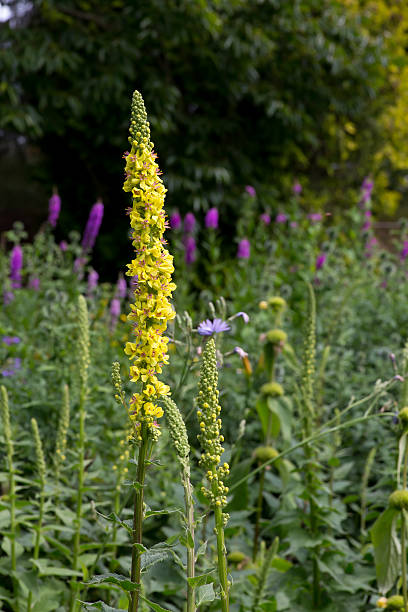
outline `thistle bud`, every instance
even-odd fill
[[[283,395],[284,393],[283,387],[278,383],[276,382],[270,382],[263,385],[262,386],[260,390],[263,395],[273,397],[279,397]]]
[[[269,446],[261,446],[256,448],[253,454],[254,458],[261,464],[266,463],[266,462],[279,456],[279,452],[273,447]]]
[[[287,336],[287,335],[283,330],[277,329],[273,329],[269,331],[268,331],[266,335],[266,341],[274,345],[282,345],[286,342]]]
[[[388,503],[390,508],[396,509],[401,511],[404,510],[408,510],[408,490],[396,490],[390,495]]]

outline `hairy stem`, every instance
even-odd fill
[[[82,387],[79,406],[79,429],[78,452],[79,459],[78,472],[78,485],[76,511],[74,540],[73,549],[73,570],[78,571],[80,551],[80,539],[82,508],[82,502],[84,479],[85,429],[85,401],[86,391]],[[71,593],[70,612],[73,612],[78,609],[77,602],[80,592],[79,582],[75,578],[72,582]]]
[[[182,464],[182,479],[184,490],[187,525],[188,532],[191,536],[193,546],[191,546],[191,542],[187,541],[187,578],[194,578],[195,574],[195,558],[194,535],[194,510],[192,492],[192,488],[190,480],[190,469],[187,458]],[[187,612],[196,612],[195,599],[195,589],[188,581],[187,592]]]
[[[141,441],[139,449],[137,470],[136,487],[134,501],[133,530],[132,539],[133,546],[132,551],[131,581],[139,585],[139,589],[132,592],[131,599],[129,605],[128,612],[137,612],[139,605],[139,592],[141,581],[141,552],[136,545],[142,543],[143,504],[144,496],[144,488],[146,469],[146,462],[148,443],[146,426],[143,422],[141,429]]]
[[[261,473],[259,481],[259,489],[257,505],[256,514],[255,527],[254,531],[253,554],[253,561],[255,561],[257,556],[258,550],[259,538],[260,526],[260,522],[262,514],[263,496],[264,483],[265,479],[265,467]]]
[[[222,612],[229,612],[229,585],[227,575],[227,571],[226,552],[224,536],[224,522],[222,508],[217,506],[215,508],[215,526],[217,542],[218,570],[221,589],[221,606]]]
[[[35,529],[36,531],[33,555],[33,559],[36,560],[39,558],[39,552],[40,546],[42,525],[44,512],[44,506],[45,500],[44,487],[43,485],[40,492],[40,496],[39,513],[38,522]],[[31,612],[32,598],[32,591],[30,590],[28,595],[27,604],[27,612]]]
[[[407,564],[406,541],[406,515],[404,509],[401,514],[401,558],[402,562],[401,566],[402,572],[402,585],[404,604],[404,611],[407,612],[408,610],[408,602],[407,579]]]

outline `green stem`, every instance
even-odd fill
[[[254,531],[253,554],[253,560],[255,563],[257,557],[258,549],[259,536],[260,526],[260,522],[262,514],[263,497],[263,493],[265,477],[265,467],[261,473],[259,481],[259,489],[257,505],[256,514],[255,527]]]
[[[195,558],[194,535],[194,510],[192,492],[192,488],[190,480],[190,468],[188,464],[188,458],[186,461],[182,463],[182,478],[184,490],[187,524],[187,528],[192,539],[193,545],[192,547],[188,541],[187,544],[187,578],[194,578],[195,574]],[[195,597],[195,588],[188,581],[187,592],[187,612],[196,612]]]
[[[404,604],[404,608],[405,612],[408,612],[408,603],[407,580],[407,566],[406,543],[406,521],[405,510],[402,510],[401,517],[401,548],[402,570],[402,585]]]
[[[132,535],[132,541],[133,545],[132,550],[131,581],[141,585],[141,552],[135,544],[142,544],[143,501],[144,497],[144,488],[146,469],[146,460],[148,443],[146,425],[143,423],[141,427],[141,441],[139,449],[137,470],[136,487],[134,501],[133,530]],[[131,595],[131,600],[129,604],[128,612],[137,612],[139,605],[139,590],[134,590]]]
[[[11,456],[9,456],[9,487],[10,509],[10,520],[11,542],[11,566],[13,574],[12,578],[14,594],[16,598],[15,603],[15,608],[16,612],[19,610],[18,597],[18,581],[15,575],[17,565],[16,560],[16,503],[15,505],[16,497],[14,471],[14,467]]]
[[[76,571],[78,570],[80,551],[80,537],[82,510],[82,501],[84,478],[85,429],[85,398],[86,392],[83,388],[81,392],[79,408],[79,432],[78,451],[79,457],[77,503],[76,508],[75,529],[73,549],[73,570]],[[80,589],[78,581],[75,577],[71,584],[71,591],[70,612],[73,612],[78,609],[76,601],[80,593]]]
[[[225,547],[224,532],[223,513],[221,507],[215,506],[215,526],[217,542],[218,569],[221,591],[221,606],[222,612],[229,612],[229,585],[227,575],[226,549]]]
[[[36,528],[36,533],[34,547],[33,555],[33,559],[36,560],[39,558],[39,552],[40,546],[42,525],[44,512],[44,505],[45,499],[44,490],[44,486],[43,484],[40,492],[40,496],[39,515],[38,522]],[[28,595],[27,606],[27,612],[31,612],[32,598],[32,591],[30,590]]]

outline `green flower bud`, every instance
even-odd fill
[[[399,413],[398,417],[401,422],[402,426],[403,424],[404,429],[408,427],[408,406],[404,407],[399,411]]]
[[[238,564],[245,560],[246,556],[243,552],[239,551],[233,551],[229,553],[227,558],[229,562],[233,563],[234,564]]]
[[[287,339],[287,335],[283,330],[277,329],[273,329],[269,331],[268,331],[266,335],[266,340],[272,344],[277,345],[285,343],[286,339]]]
[[[402,596],[398,595],[395,595],[387,599],[387,605],[386,610],[397,610],[399,611],[404,609],[404,601]]]
[[[274,311],[278,312],[286,308],[286,302],[282,297],[278,296],[273,296],[268,299],[268,304]]]
[[[181,414],[175,402],[168,397],[163,397],[162,400],[166,408],[165,413],[169,429],[170,435],[177,453],[180,459],[184,459],[188,456],[190,449],[186,427]]]
[[[397,490],[392,493],[389,498],[389,507],[399,510],[404,510],[402,509],[408,510],[408,490]]]
[[[279,397],[283,395],[284,393],[283,387],[278,383],[276,382],[270,382],[263,385],[262,386],[260,390],[262,394],[267,396],[274,397]]]
[[[279,453],[274,447],[268,446],[261,446],[256,448],[253,454],[254,458],[263,464],[268,461],[277,457]]]
[[[90,350],[89,327],[88,313],[87,304],[84,296],[80,295],[78,299],[77,322],[78,326],[77,353],[78,372],[81,385],[81,392],[86,394],[88,378],[88,369],[90,361]]]
[[[37,421],[32,417],[31,422],[34,437],[36,452],[36,456],[37,470],[39,475],[41,488],[44,488],[45,483],[45,479],[46,467],[42,443],[39,432]]]

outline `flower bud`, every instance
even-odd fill
[[[387,605],[386,610],[395,610],[402,611],[404,608],[404,601],[402,596],[398,595],[395,595],[387,599]]]
[[[273,447],[269,446],[261,446],[256,448],[253,454],[254,458],[262,464],[266,462],[279,456],[279,452]]]
[[[279,383],[275,382],[270,382],[263,385],[262,386],[260,390],[262,394],[267,396],[274,397],[279,397],[283,395],[284,391],[282,387]]]
[[[394,509],[401,510],[408,510],[408,490],[396,490],[390,495],[389,500],[389,507]]]
[[[283,330],[277,329],[273,329],[269,331],[268,331],[266,335],[266,340],[270,343],[276,345],[282,344],[286,341],[287,337],[287,335]]]

